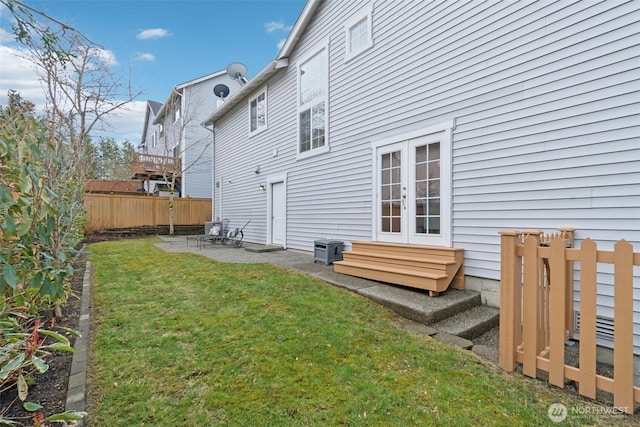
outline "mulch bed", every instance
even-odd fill
[[[30,386],[26,401],[40,404],[44,408],[34,413],[26,411],[23,407],[23,403],[17,398],[17,390],[14,388],[0,394],[0,416],[14,420],[28,426],[34,425],[33,418],[35,413],[43,413],[45,417],[57,413],[64,412],[67,394],[68,381],[73,354],[66,352],[54,352],[45,359],[50,368],[43,374],[34,375],[35,384]],[[83,279],[85,271],[85,257],[81,254],[75,259],[74,266],[75,273],[71,280],[72,293],[67,302],[62,308],[62,316],[55,319],[56,326],[66,327],[77,330],[79,322]],[[54,314],[52,309],[41,314],[41,322],[48,328]],[[75,339],[71,335],[70,340],[73,346]]]

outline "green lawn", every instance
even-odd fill
[[[548,420],[547,409],[552,403],[561,402],[570,407],[593,404],[534,380],[506,373],[466,351],[402,330],[396,315],[366,299],[301,274],[268,265],[224,264],[197,255],[166,253],[154,247],[155,238],[93,244],[88,247],[94,266],[92,294],[93,302],[88,404],[90,426],[297,426],[352,425],[383,426],[440,425],[463,426],[496,425],[557,425]],[[563,425],[607,424],[605,418],[571,415]]]

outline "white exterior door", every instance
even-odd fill
[[[285,245],[286,227],[286,189],[284,181],[274,182],[270,184],[270,220],[271,239],[270,243],[277,245]]]
[[[450,215],[450,140],[448,131],[425,135],[413,135],[396,142],[386,141],[377,145],[375,150],[374,209],[374,240],[386,242],[441,246],[451,246]]]

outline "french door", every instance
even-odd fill
[[[450,146],[446,131],[435,134],[418,136],[400,141],[377,146],[375,162],[376,178],[374,183],[375,189],[375,240],[387,242],[442,246],[450,246],[450,167]]]

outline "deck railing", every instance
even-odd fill
[[[633,308],[633,267],[640,265],[640,253],[634,253],[632,245],[624,240],[617,242],[613,251],[598,250],[595,242],[586,238],[578,248],[573,248],[573,229],[565,229],[554,235],[544,235],[540,230],[518,231],[501,231],[500,367],[512,372],[520,362],[524,375],[536,378],[538,369],[548,372],[549,384],[564,388],[566,378],[580,384],[578,390],[581,395],[595,399],[597,389],[613,394],[613,404],[619,410],[633,414],[635,402],[640,402],[640,387],[634,385]],[[613,356],[614,370],[613,379],[596,374],[596,325],[597,263],[613,264],[614,286],[614,335]],[[579,270],[580,296],[580,321],[579,368],[565,364],[565,343],[572,333],[573,323],[573,284],[574,262]]]
[[[149,175],[171,175],[175,173],[180,174],[181,172],[181,159],[178,157],[172,157],[148,154],[146,153],[136,153],[135,157],[131,165],[131,170],[132,176]]]

